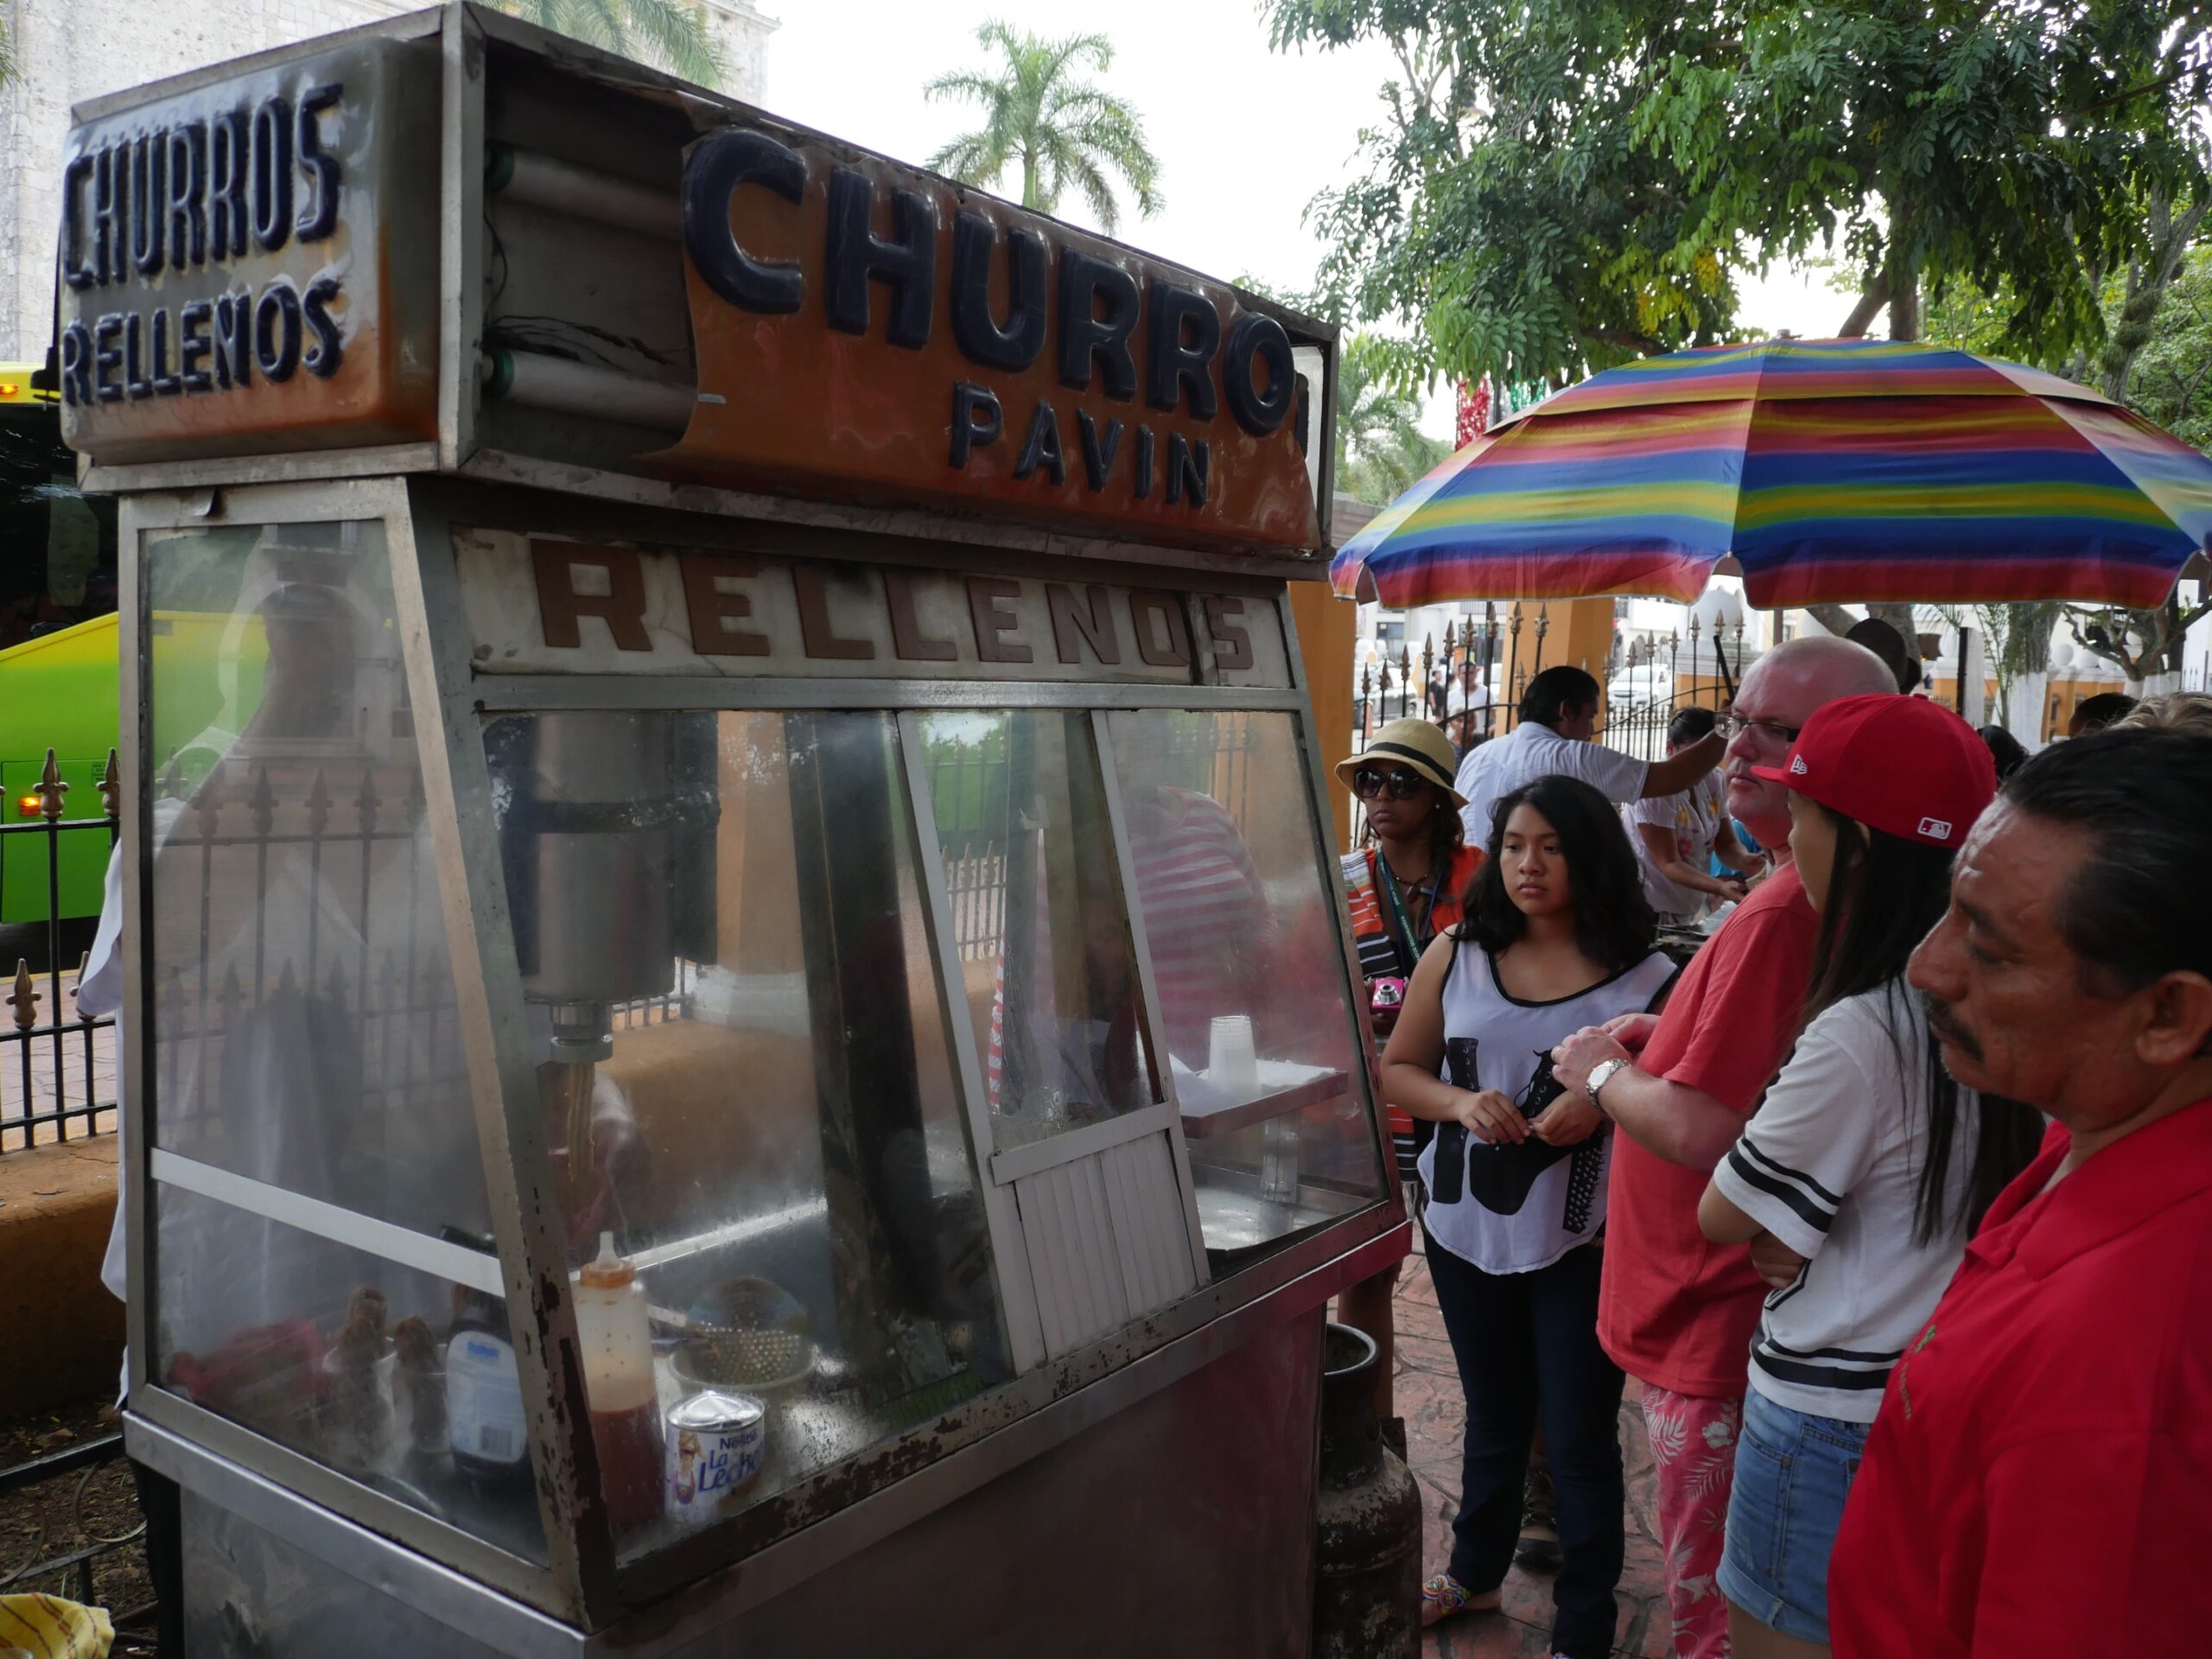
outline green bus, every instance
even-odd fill
[[[116,505],[77,489],[74,456],[60,441],[58,404],[33,364],[0,362],[0,787],[8,823],[41,819],[43,803],[36,791],[50,748],[69,791],[64,798],[64,820],[97,819],[105,813],[98,788],[118,735]],[[49,920],[49,849],[59,851],[61,919],[98,915],[110,840],[95,831],[78,830],[54,836],[20,834],[0,835],[0,925]]]

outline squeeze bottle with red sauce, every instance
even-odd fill
[[[575,1294],[576,1319],[588,1406],[611,1525],[617,1534],[638,1528],[660,1515],[664,1500],[664,1450],[645,1294],[630,1262],[614,1253],[612,1231],[602,1233],[600,1255],[579,1271]]]

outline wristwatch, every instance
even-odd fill
[[[1593,1067],[1588,1075],[1585,1088],[1586,1097],[1604,1114],[1610,1117],[1600,1100],[1600,1090],[1615,1075],[1630,1064],[1626,1059],[1616,1057],[1605,1059]]]

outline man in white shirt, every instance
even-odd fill
[[[1722,758],[1726,744],[1713,732],[1656,763],[1645,762],[1591,741],[1599,705],[1599,684],[1581,668],[1560,665],[1544,670],[1529,680],[1519,704],[1519,723],[1510,734],[1470,750],[1459,766],[1455,787],[1468,803],[1462,814],[1470,845],[1489,847],[1494,803],[1539,777],[1562,774],[1586,781],[1617,804],[1676,794],[1711,772]]]

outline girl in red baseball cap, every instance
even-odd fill
[[[1783,766],[1751,770],[1791,789],[1792,849],[1808,899],[1821,912],[1813,978],[1796,1048],[1704,1192],[1698,1217],[1715,1244],[1751,1243],[1754,1263],[1776,1288],[1754,1341],[1719,1586],[1730,1602],[1732,1645],[1739,1659],[1827,1651],[1827,1563],[1850,1484],[1891,1370],[1942,1294],[1983,1210],[2033,1154],[2043,1125],[2031,1109],[1960,1089],[1942,1070],[1923,1014],[1903,978],[1910,955],[1947,908],[1952,856],[1995,791],[1994,764],[1979,735],[1955,715],[1926,700],[1878,694],[1840,699],[1812,715]]]

